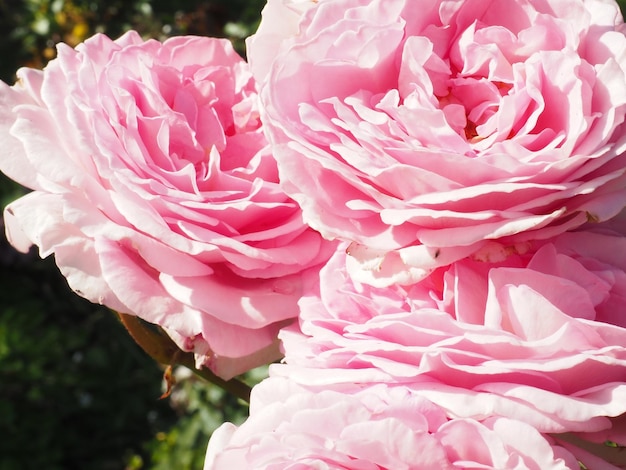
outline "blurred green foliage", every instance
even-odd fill
[[[15,70],[21,66],[42,67],[56,55],[55,46],[59,41],[74,46],[95,33],[100,32],[114,38],[131,29],[135,29],[145,37],[164,39],[170,36],[185,34],[224,37],[229,37],[241,53],[243,49],[243,39],[256,30],[264,0],[180,0],[175,2],[164,0],[0,0],[0,29],[8,33],[0,44],[0,79],[8,83],[13,82]]]
[[[179,367],[177,373],[182,379],[179,387],[172,393],[171,400],[175,408],[180,411],[180,419],[168,434],[160,433],[150,445],[152,460],[152,470],[166,470],[175,469],[184,470],[201,469],[203,464],[207,445],[210,435],[218,426],[227,421],[239,424],[247,417],[247,406],[218,387],[208,385],[191,374],[187,368]],[[250,385],[257,383],[267,375],[267,367],[262,367],[249,372],[243,379]]]
[[[44,261],[8,254],[3,249],[1,279],[3,308],[0,314],[0,450],[0,470],[47,469],[121,469],[132,455],[141,455],[147,462],[150,456],[144,443],[176,421],[176,415],[167,402],[158,400],[161,390],[159,368],[139,350],[109,311],[94,306],[72,294],[50,259]]]

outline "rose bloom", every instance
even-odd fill
[[[270,378],[253,389],[250,418],[238,428],[228,422],[215,431],[209,443],[204,470],[257,469],[343,469],[366,470],[384,469],[403,470],[413,469],[436,470],[465,468],[486,469],[580,469],[579,464],[573,455],[525,423],[503,418],[490,418],[482,422],[466,419],[448,420],[441,409],[429,401],[413,394],[406,388],[381,385],[350,393],[331,389],[314,391],[298,387],[286,379]]]
[[[338,251],[322,271],[318,282],[300,302],[301,312],[300,328],[288,327],[281,332],[286,364],[272,366],[272,372],[308,386],[342,383],[384,383],[405,384],[446,410],[449,416],[482,420],[490,416],[502,416],[526,422],[541,432],[560,433],[568,432],[605,433],[612,428],[612,419],[626,412],[626,237],[607,233],[574,232],[563,234],[551,241],[529,244],[527,253],[513,253],[503,261],[466,259],[436,270],[428,277],[415,285],[380,288],[360,284],[346,275],[345,252]],[[626,431],[613,436],[626,446]]]
[[[282,42],[298,34],[298,24],[305,11],[314,6],[317,0],[268,0],[261,12],[262,18],[256,33],[245,40],[249,66],[253,75],[260,80],[267,76],[272,63],[276,57],[276,53]]]
[[[296,315],[303,271],[315,268],[331,254],[319,235],[303,224],[300,208],[279,189],[276,165],[261,129],[255,85],[246,63],[236,54],[227,40],[177,36],[162,43],[152,40],[144,42],[136,32],[130,32],[115,41],[99,34],[74,49],[60,44],[57,57],[42,71],[22,69],[15,87],[0,83],[0,134],[3,144],[0,169],[13,179],[34,191],[5,208],[7,237],[17,249],[24,251],[36,243],[42,257],[52,254],[72,289],[88,299],[162,326],[182,349],[196,353],[198,366],[207,365],[224,378],[279,357],[276,335],[279,327]]]
[[[551,237],[589,221],[607,220],[622,208],[626,199],[626,124],[626,40],[624,24],[616,2],[609,0],[466,0],[321,0],[305,8],[294,33],[279,41],[279,53],[262,76],[265,129],[275,147],[283,189],[302,205],[305,221],[328,237],[354,242],[350,253],[377,285],[412,282],[427,274],[428,269],[465,257],[483,246],[483,240],[502,239],[512,242]],[[250,62],[267,62],[270,51],[262,45],[272,42],[264,32],[259,41],[251,41]],[[263,21],[273,23],[272,10],[268,8]]]

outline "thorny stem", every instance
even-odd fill
[[[214,374],[207,368],[196,369],[193,353],[182,351],[161,328],[147,323],[135,316],[121,313],[117,313],[120,320],[133,339],[148,355],[161,364],[171,366],[176,364],[185,366],[202,378],[218,386],[247,403],[250,401],[251,387],[236,379],[224,380]]]

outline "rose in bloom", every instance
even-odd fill
[[[254,388],[249,419],[238,428],[228,423],[217,429],[209,442],[204,470],[251,469],[345,469],[364,470],[387,469],[402,470],[415,469],[436,470],[466,468],[497,469],[580,469],[579,464],[572,454],[525,423],[503,418],[490,418],[482,422],[466,419],[448,420],[439,407],[401,387],[376,386],[352,393],[330,389],[313,391],[298,387],[284,379],[270,378]]]
[[[254,76],[261,81],[267,74],[276,56],[276,53],[282,42],[298,34],[298,24],[305,11],[315,5],[316,0],[268,0],[261,12],[262,19],[255,34],[246,39],[246,49],[251,70]]]
[[[529,244],[527,253],[512,254],[503,261],[466,259],[436,270],[428,277],[415,285],[378,288],[353,281],[346,273],[344,252],[338,251],[322,271],[319,287],[302,298],[300,328],[290,327],[282,331],[286,364],[273,366],[273,374],[287,376],[299,383],[311,386],[339,383],[385,383],[404,384],[445,409],[450,417],[461,417],[481,420],[490,416],[502,416],[526,422],[542,432],[558,433],[567,432],[605,433],[612,428],[612,419],[626,413],[626,316],[623,309],[626,299],[626,238],[615,234],[582,231],[566,233],[548,242]]]
[[[622,208],[625,200],[626,136],[626,40],[624,24],[616,2],[604,0],[509,0],[498,2],[483,0],[320,0],[305,10],[295,33],[280,41],[279,55],[272,62],[261,93],[265,111],[265,128],[274,145],[283,187],[303,208],[305,221],[328,237],[354,242],[350,253],[379,285],[395,282],[409,283],[426,274],[430,268],[460,259],[482,247],[483,240],[523,241],[554,236],[589,221],[607,220]],[[249,52],[250,60],[268,58],[261,42]],[[273,21],[268,10],[263,21]]]
[[[0,82],[0,133],[3,144],[0,169],[10,177],[35,191],[7,206],[5,216],[8,238],[17,249],[26,250],[35,243],[43,257],[52,254],[71,287],[85,298],[163,326],[183,350],[195,351],[198,365],[206,365],[225,378],[279,356],[276,337],[279,327],[296,315],[301,286],[301,273],[324,262],[330,253],[319,235],[303,224],[300,208],[279,189],[276,165],[261,129],[254,81],[245,62],[234,52],[229,41],[196,37],[176,37],[163,42],[145,41],[132,31],[114,41],[98,34],[75,49],[60,45],[57,58],[43,71],[21,69],[17,85],[10,87]]]

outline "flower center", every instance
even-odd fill
[[[508,94],[512,86],[499,82],[494,82],[482,77],[469,77],[457,76],[450,79],[450,83],[447,96],[438,97],[440,107],[443,111],[450,126],[460,135],[465,137],[469,143],[475,144],[482,141],[498,132],[498,116],[503,100]]]

